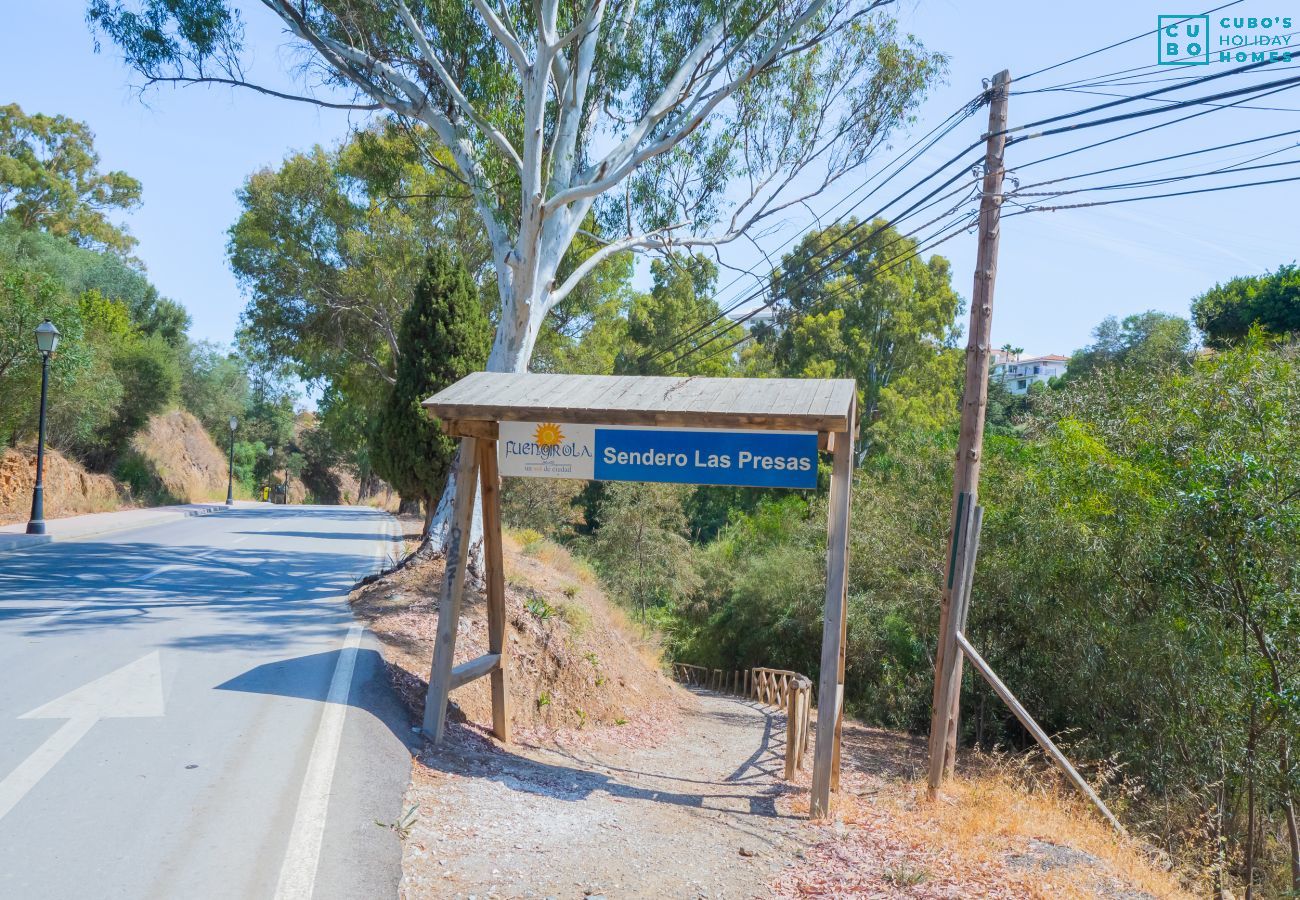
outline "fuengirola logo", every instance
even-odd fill
[[[560,427],[554,423],[539,423],[535,431],[535,441],[538,446],[543,447],[554,447],[559,445],[564,441],[564,436]]]
[[[1274,16],[1222,16],[1212,23],[1209,15],[1159,15],[1157,32],[1158,44],[1158,65],[1207,65],[1214,61],[1222,63],[1291,62],[1294,53],[1290,46],[1294,35],[1290,32],[1293,18]],[[1213,24],[1215,36],[1210,35]]]
[[[567,440],[560,425],[553,423],[538,423],[536,427],[531,441],[508,440],[504,442],[507,456],[531,456],[546,460],[554,458],[589,458],[593,455],[591,447]]]

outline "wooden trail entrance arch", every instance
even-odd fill
[[[440,420],[445,433],[461,438],[455,501],[439,607],[439,620],[423,726],[436,745],[443,740],[448,692],[480,677],[490,676],[494,734],[509,743],[511,730],[506,685],[508,669],[500,513],[501,475],[586,479],[815,488],[817,451],[831,452],[833,463],[828,519],[827,583],[810,815],[826,816],[832,790],[838,789],[846,617],[847,553],[852,463],[856,425],[856,383],[841,379],[764,379],[478,373],[471,374],[422,403],[428,414]],[[489,653],[453,667],[477,474],[481,486],[489,646]]]

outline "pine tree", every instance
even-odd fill
[[[484,367],[490,347],[492,330],[474,283],[464,265],[440,247],[430,254],[425,270],[399,329],[396,380],[370,434],[373,469],[396,489],[404,501],[419,500],[425,504],[426,522],[446,481],[456,445],[422,409],[421,401],[461,378]]]

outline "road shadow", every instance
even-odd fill
[[[789,818],[777,811],[776,800],[792,788],[779,781],[783,764],[784,741],[773,738],[784,729],[784,717],[745,698],[727,698],[760,714],[762,724],[757,749],[736,770],[713,779],[698,779],[619,766],[602,759],[582,759],[556,746],[545,747],[546,753],[572,761],[570,765],[547,762],[516,752],[492,739],[484,727],[469,722],[453,701],[449,702],[444,743],[440,748],[425,742],[418,752],[419,762],[431,770],[498,782],[511,790],[578,803],[599,792],[621,800],[680,806],[762,819]],[[388,662],[390,680],[407,701],[422,696],[425,680]],[[753,713],[701,713],[705,715],[742,719],[746,726],[755,722]],[[752,793],[735,792],[747,782],[752,782]],[[639,784],[643,778],[671,786]],[[688,725],[684,739],[690,740]]]
[[[343,650],[334,650],[263,663],[213,688],[217,690],[293,698],[322,703],[327,702],[331,683]],[[406,709],[394,691],[384,660],[375,649],[361,647],[356,652],[347,705],[371,715],[385,725],[392,734],[414,754],[422,743],[411,727]]]
[[[85,632],[153,626],[167,620],[192,618],[202,626],[182,632],[160,646],[178,649],[219,651],[231,648],[273,649],[336,636],[340,625],[351,622],[350,608],[341,600],[359,580],[379,569],[392,542],[385,530],[369,534],[347,530],[352,546],[342,545],[339,522],[372,521],[383,514],[376,511],[326,507],[293,508],[293,519],[301,530],[305,520],[321,522],[321,531],[295,531],[307,539],[296,549],[266,549],[243,545],[211,547],[167,544],[135,540],[62,542],[0,557],[0,634],[28,639],[54,638]],[[266,509],[235,508],[203,521],[254,520],[273,525],[287,520]]]

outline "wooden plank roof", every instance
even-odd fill
[[[568,423],[713,428],[762,429],[843,433],[853,425],[856,386],[851,379],[712,378],[692,377],[620,376],[478,372],[467,376],[422,403],[429,415],[443,419],[473,421],[552,421]]]

